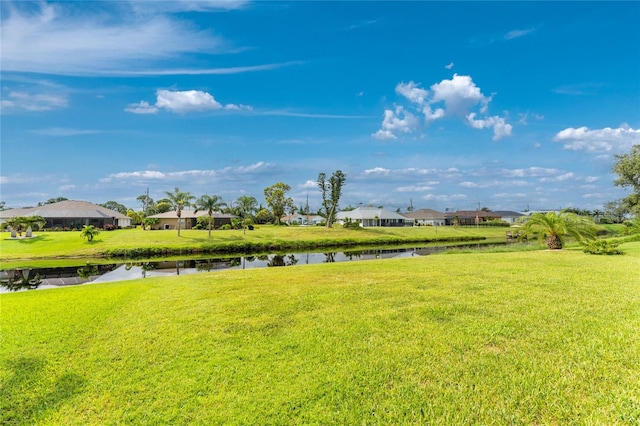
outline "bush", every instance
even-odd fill
[[[116,229],[116,226],[112,224],[105,224],[104,226],[104,230],[107,231],[112,231]]]
[[[220,230],[228,230],[232,229],[231,225],[229,224],[225,224],[219,227]]]
[[[358,222],[354,221],[353,222],[350,218],[346,218],[342,226],[346,229],[362,229],[362,228]]]
[[[621,250],[617,248],[620,243],[618,240],[608,239],[602,239],[600,240],[587,241],[586,243],[583,243],[583,252],[590,254],[599,255],[621,255],[625,253]]]

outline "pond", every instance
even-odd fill
[[[455,248],[477,249],[489,246],[488,244],[475,244],[471,245],[442,246],[370,248],[361,250],[354,250],[281,254],[281,253],[241,256],[211,257],[179,260],[159,259],[140,261],[132,261],[102,264],[81,263],[73,266],[38,268],[15,268],[0,271],[0,293],[28,289],[44,289],[92,283],[100,283],[161,276],[173,276],[232,269],[247,269],[341,262],[374,260],[403,257],[423,256]],[[490,246],[498,245],[494,243]]]

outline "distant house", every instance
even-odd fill
[[[509,223],[515,223],[519,221],[521,217],[524,217],[524,214],[512,211],[494,211],[496,212],[491,212],[499,216],[502,221]]]
[[[30,208],[13,209],[5,210],[0,212],[0,225],[8,219],[15,217],[32,216],[41,216],[46,220],[45,229],[53,229],[57,228],[66,229],[80,229],[85,225],[91,225],[98,228],[104,228],[108,225],[112,225],[118,227],[127,227],[131,225],[131,218],[118,212],[86,201],[75,201],[68,200]]]
[[[403,216],[412,221],[414,225],[423,226],[421,225],[440,226],[445,226],[445,214],[431,209],[421,209],[415,211],[406,213],[402,213],[402,217]]]
[[[322,216],[316,215],[294,214],[292,215],[284,216],[281,220],[285,223],[292,225],[307,225],[314,226],[324,222],[326,220]]]
[[[178,221],[177,212],[174,210],[150,216],[148,218],[159,219],[159,223],[151,226],[151,228],[156,230],[161,229],[167,230],[172,229],[177,229]],[[198,211],[196,214],[194,210],[185,209],[181,211],[180,226],[181,229],[192,229],[197,224],[197,220],[199,217],[208,216],[208,211]],[[213,213],[212,218],[212,224],[214,228],[218,228],[223,225],[230,224],[233,218],[240,218],[237,216],[219,213]]]
[[[348,220],[359,223],[361,227],[400,227],[405,226],[407,219],[403,216],[397,213],[382,208],[372,207],[360,207],[353,210],[347,211],[342,211],[336,214],[336,222],[342,224],[343,224]]]
[[[464,211],[460,210],[458,211],[445,213],[445,221],[447,225],[453,225],[457,223],[459,225],[475,225],[495,220],[502,220],[501,216],[496,212],[489,212],[481,210],[476,210]]]

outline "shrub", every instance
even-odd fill
[[[346,218],[342,226],[346,229],[362,229],[362,228],[358,222],[354,221],[353,222],[350,218]]]
[[[223,230],[228,230],[232,229],[232,228],[230,224],[225,224],[223,225],[218,229]]]
[[[105,224],[104,226],[104,230],[107,231],[112,231],[116,229],[116,226],[112,224]]]
[[[600,240],[592,240],[588,241],[583,244],[583,252],[590,254],[599,255],[621,255],[625,253],[621,250],[617,248],[620,243],[618,240],[608,239],[602,239]]]

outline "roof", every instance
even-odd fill
[[[407,218],[414,219],[430,219],[428,220],[437,219],[444,219],[446,214],[430,209],[420,209],[415,211],[401,214]]]
[[[208,210],[201,210],[196,213],[195,210],[183,209],[181,212],[181,219],[192,219],[204,216],[208,216]],[[177,219],[177,213],[174,209],[170,211],[150,216],[148,218],[169,219]],[[212,215],[213,218],[234,218],[239,216],[214,212]]]
[[[476,218],[474,217],[489,218],[487,217],[494,218],[498,218],[503,217],[497,212],[489,212],[481,210],[472,210],[466,211],[461,210],[457,211],[444,213],[446,217],[471,217]]]
[[[496,211],[492,213],[494,213],[498,216],[503,217],[520,217],[525,215],[523,214],[518,212],[512,211]]]
[[[94,218],[109,219],[113,218],[120,219],[128,219],[128,217],[116,211],[85,201],[77,201],[67,200],[59,202],[48,204],[31,208],[11,209],[0,212],[0,218],[8,218],[22,216],[40,216],[44,218]]]
[[[340,220],[344,219],[349,218],[353,220],[372,219],[379,219],[383,220],[388,219],[406,220],[406,217],[392,211],[386,210],[384,208],[370,207],[360,207],[350,211],[342,211],[336,214],[336,218]]]

